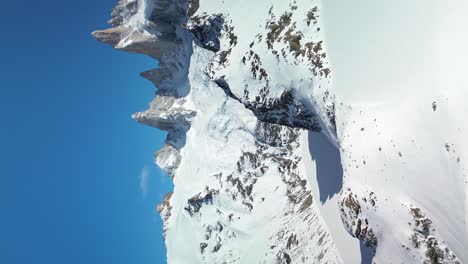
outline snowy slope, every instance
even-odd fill
[[[208,0],[121,0],[112,13],[112,28],[92,33],[99,40],[122,50],[146,54],[159,61],[160,68],[141,73],[158,88],[149,110],[132,115],[135,120],[169,132],[165,146],[155,154],[157,164],[168,172],[174,181],[175,188],[158,207],[163,217],[169,263],[369,263],[373,260],[377,263],[462,263],[468,261],[466,160],[465,156],[467,120],[462,101],[468,95],[463,67],[467,57],[463,11],[468,10],[462,1],[454,0],[450,6],[436,1],[359,1],[275,0],[240,0],[236,1]]]
[[[277,261],[300,260],[311,263],[319,261],[334,263],[342,262],[315,205],[301,167],[298,138],[302,132],[290,128],[259,122],[253,114],[240,103],[228,97],[217,85],[212,82],[201,72],[208,65],[213,53],[194,46],[190,75],[191,91],[187,103],[198,112],[187,135],[187,140],[182,152],[182,160],[174,180],[175,188],[171,200],[171,216],[166,224],[166,232],[168,259],[173,263],[273,263]]]
[[[384,263],[419,263],[425,261],[432,263],[453,263],[452,252],[463,263],[467,262],[468,245],[466,199],[466,157],[468,116],[464,112],[464,99],[468,95],[466,75],[463,70],[467,57],[466,16],[463,15],[468,6],[464,1],[443,2],[437,1],[400,1],[382,2],[356,1],[344,3],[340,1],[329,1],[325,7],[326,29],[330,55],[334,70],[334,84],[339,103],[337,109],[337,124],[344,172],[343,201],[350,191],[359,198],[362,208],[362,218],[368,218],[369,224],[376,234],[378,243],[376,261]],[[375,197],[375,207],[363,202],[372,192]]]

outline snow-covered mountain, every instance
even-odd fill
[[[468,118],[464,110],[464,99],[468,97],[468,82],[464,67],[468,58],[465,14],[468,4],[460,0],[445,2],[431,0],[425,1],[249,0],[121,0],[112,12],[111,29],[93,32],[95,38],[118,49],[145,54],[159,61],[159,68],[141,73],[157,87],[156,95],[147,111],[134,114],[135,120],[168,132],[165,146],[155,153],[157,164],[173,178],[175,188],[158,207],[163,219],[169,263],[371,263],[468,263],[467,159],[465,151],[468,147]]]

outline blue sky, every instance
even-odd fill
[[[90,31],[105,28],[112,7],[117,0],[43,1],[7,1],[2,4],[0,52],[0,76],[1,88],[0,103],[2,122],[0,133],[1,146],[0,223],[0,263],[22,263],[72,264],[76,263],[125,264],[165,263],[165,251],[161,233],[161,221],[154,207],[171,187],[170,180],[153,165],[152,153],[163,145],[164,133],[137,123],[129,117],[134,112],[144,110],[154,94],[154,86],[139,77],[139,71],[155,68],[155,62],[142,56],[116,51],[92,39]],[[144,167],[148,170],[148,194],[144,197],[140,186],[140,175]]]

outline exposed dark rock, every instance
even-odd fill
[[[199,5],[199,0],[189,0],[189,10],[188,8],[187,14],[189,18],[193,16],[196,12],[198,10],[200,3]]]
[[[364,217],[362,213],[363,209],[363,206],[356,195],[348,188],[342,195],[341,202],[340,200],[341,216],[344,224],[349,233],[353,236],[361,240],[364,244],[366,246],[375,250],[378,244],[377,238],[374,230],[370,227],[368,219]],[[376,207],[376,199],[375,194],[371,192],[368,198],[364,197],[361,200],[368,205],[365,207]]]
[[[195,213],[199,212],[203,205],[208,204],[213,204],[213,199],[214,195],[218,194],[220,192],[218,190],[210,189],[207,188],[204,193],[204,194],[200,193],[196,195],[189,199],[188,199],[187,203],[188,205],[184,208],[191,216]]]
[[[208,246],[208,244],[203,242],[201,243],[200,244],[200,251],[202,254],[206,251],[205,250]]]
[[[222,245],[220,244],[222,243],[217,243],[213,249],[213,252],[218,252],[220,249]]]
[[[309,12],[308,10],[307,16],[307,20],[306,18],[307,25],[310,25],[311,22],[315,23],[313,24],[317,23],[318,14],[317,16],[318,11],[318,7],[316,6],[317,7],[313,7]]]
[[[421,260],[425,264],[438,264],[442,263],[446,264],[451,263],[460,264],[460,262],[453,252],[448,248],[445,242],[438,240],[435,235],[436,231],[432,225],[432,221],[426,216],[420,208],[414,207],[410,207],[409,211],[413,219],[409,224],[412,227],[413,233],[409,238],[410,245],[416,249],[423,250],[425,258]],[[411,250],[411,247],[406,247],[410,250]]]
[[[209,15],[203,14],[197,16],[191,17],[187,27],[194,36],[194,40],[196,44],[206,49],[216,52],[220,50],[220,43],[219,38],[221,35],[221,31],[223,26],[224,20],[223,16],[219,14],[215,15]]]

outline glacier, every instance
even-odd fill
[[[468,97],[467,78],[463,71],[468,57],[465,15],[468,4],[460,0],[442,2],[433,0],[425,1],[249,0],[120,0],[112,12],[111,28],[92,32],[95,39],[121,50],[148,55],[159,62],[160,67],[140,73],[158,89],[147,111],[135,113],[132,117],[137,121],[168,132],[164,147],[155,153],[155,162],[173,178],[174,191],[168,194],[158,208],[164,223],[168,263],[468,263],[467,157],[467,118],[463,99]]]

